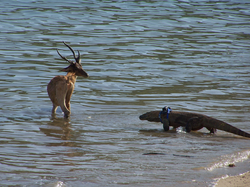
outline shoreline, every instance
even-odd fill
[[[214,186],[215,187],[245,187],[250,186],[250,173],[248,170],[248,172],[234,176],[223,177],[218,180]]]

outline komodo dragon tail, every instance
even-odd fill
[[[204,125],[204,127],[213,127],[213,128],[228,132],[241,136],[250,138],[250,134],[239,129],[225,122],[212,118],[211,124],[210,122],[208,125]]]

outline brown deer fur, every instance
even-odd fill
[[[57,51],[60,57],[70,63],[70,65],[62,70],[63,71],[68,73],[65,76],[61,75],[52,78],[47,87],[47,91],[50,98],[53,104],[52,113],[55,113],[58,106],[60,106],[66,118],[70,115],[70,99],[73,93],[74,87],[77,77],[77,76],[81,76],[87,78],[88,74],[83,70],[81,63],[80,53],[78,50],[78,56],[77,58],[74,51],[67,43],[63,42],[71,51],[73,54],[75,61],[68,60],[66,57],[64,57]]]

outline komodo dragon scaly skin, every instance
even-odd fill
[[[250,138],[250,134],[239,129],[227,123],[205,115],[201,114],[194,113],[188,112],[169,111],[169,114],[167,111],[165,106],[162,111],[153,111],[145,113],[140,116],[140,120],[147,120],[151,122],[162,122],[164,130],[167,131],[169,130],[169,126],[172,126],[173,128],[177,128],[181,126],[185,127],[187,132],[200,130],[204,127],[208,129],[211,133],[215,133],[217,129],[235,134],[241,136]],[[167,118],[168,115],[168,120]]]

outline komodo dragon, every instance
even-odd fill
[[[153,111],[145,113],[140,116],[140,120],[147,120],[151,122],[162,122],[164,130],[167,131],[169,130],[169,126],[172,126],[173,128],[177,128],[181,126],[185,127],[187,132],[200,130],[200,129],[204,127],[208,129],[211,133],[215,133],[217,129],[232,133],[238,135],[250,138],[250,134],[239,129],[227,123],[208,116],[200,114],[188,112],[182,112],[172,111],[170,107],[165,107],[160,111]]]

